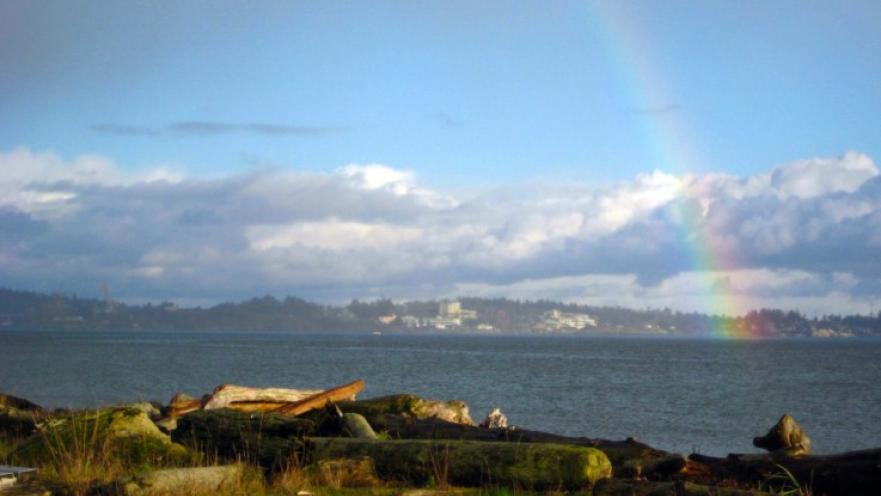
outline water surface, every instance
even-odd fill
[[[514,425],[566,434],[617,439],[633,436],[665,450],[716,454],[753,451],[751,437],[764,433],[785,411],[794,415],[814,441],[815,452],[824,453],[881,446],[881,341],[850,340],[840,341],[796,340],[745,342],[709,340],[658,339],[360,335],[310,335],[271,333],[58,332],[29,333],[0,331],[0,391],[24,397],[48,407],[84,407],[143,399],[167,401],[177,391],[199,396],[221,383],[320,389],[362,378],[368,383],[362,398],[406,391],[431,398],[466,400],[473,416],[478,422],[492,406],[499,406]]]

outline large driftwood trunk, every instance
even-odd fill
[[[379,424],[385,427],[396,424],[387,431],[392,438],[413,439],[451,439],[493,442],[532,443],[550,443],[597,448],[605,453],[614,466],[616,475],[622,477],[643,477],[656,480],[667,479],[682,472],[686,465],[686,459],[681,455],[661,451],[634,440],[615,441],[589,438],[568,437],[544,432],[516,429],[487,429],[450,423],[434,419],[421,420],[389,417]],[[381,426],[374,429],[384,430]]]
[[[366,386],[363,380],[357,380],[348,384],[326,390],[303,390],[280,388],[258,388],[226,384],[216,387],[212,393],[197,399],[184,394],[176,394],[171,400],[169,406],[169,416],[172,420],[177,417],[198,410],[233,409],[245,412],[274,412],[282,414],[296,416],[318,408],[324,407],[328,402],[353,401],[358,393]]]
[[[268,411],[276,409],[286,404],[296,402],[323,392],[323,390],[306,390],[279,388],[256,388],[227,384],[216,387],[202,408],[208,410],[226,408],[232,408],[243,411]]]
[[[663,482],[629,479],[603,479],[593,488],[592,496],[772,496],[772,494],[764,491],[718,486],[709,486],[683,481],[669,481]]]
[[[611,477],[612,467],[606,456],[599,450],[592,448],[550,444],[458,441],[406,440],[378,441],[338,438],[308,438],[307,443],[308,460],[313,461],[367,457],[373,460],[377,474],[382,478],[420,485],[430,482],[442,485],[446,483],[462,486],[494,486],[532,490],[580,490],[592,487],[598,480]]]
[[[356,395],[364,389],[365,385],[364,380],[357,380],[348,384],[311,395],[301,400],[291,403],[285,404],[272,411],[277,413],[296,416],[317,409],[325,407],[328,403],[332,403],[354,399]]]
[[[491,429],[443,421],[435,418],[418,418],[413,411],[414,398],[406,394],[362,401],[338,403],[338,407],[345,412],[351,412],[363,414],[376,432],[384,432],[394,439],[437,439],[524,443],[553,443],[598,448],[606,454],[615,468],[616,476],[629,477],[644,477],[657,480],[665,480],[682,472],[686,465],[684,456],[659,450],[634,440],[614,441],[581,437],[569,437],[543,432],[520,429]]]
[[[258,464],[265,469],[272,470],[284,467],[302,454],[303,438],[314,433],[316,424],[311,420],[270,413],[249,413],[228,409],[195,411],[179,418],[176,429],[172,432],[172,439],[206,455],[210,462],[216,458],[231,461],[244,461]]]
[[[703,466],[703,477],[710,482],[720,482],[731,481],[748,484],[758,481],[764,482],[766,486],[779,489],[798,485],[816,495],[870,495],[875,496],[881,494],[881,449],[872,449],[821,456],[807,456],[789,457],[769,455],[731,455],[725,458],[691,455],[690,461]],[[783,468],[790,472],[795,481],[789,479]]]
[[[203,400],[194,398],[184,393],[178,393],[172,397],[169,403],[168,414],[172,419],[186,414],[190,412],[198,410],[202,408]],[[204,400],[207,401],[207,394]]]
[[[478,425],[471,418],[467,405],[463,402],[458,400],[442,401],[425,399],[414,395],[406,394],[400,394],[358,401],[342,402],[339,405],[344,411],[361,414],[368,418],[384,415],[401,415],[421,419],[433,418],[453,423],[474,426]]]

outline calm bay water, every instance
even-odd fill
[[[881,446],[881,341],[819,341],[797,340],[749,342],[660,339],[433,336],[306,335],[266,333],[125,333],[91,332],[37,333],[0,332],[0,391],[24,397],[48,407],[83,407],[145,399],[167,400],[177,391],[199,396],[221,383],[320,389],[363,378],[368,385],[361,398],[408,391],[429,398],[466,400],[477,422],[494,406],[500,406],[514,425],[566,434],[617,439],[633,436],[659,448],[687,453],[693,451],[711,454],[752,451],[751,436],[762,434],[786,411],[794,415],[814,441],[815,452],[824,453]]]

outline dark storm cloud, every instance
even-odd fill
[[[0,237],[0,246],[6,245],[9,246],[27,240],[32,239],[47,229],[47,223],[33,219],[31,216],[12,207],[0,207],[0,233],[4,233]]]

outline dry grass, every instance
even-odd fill
[[[84,495],[100,487],[108,486],[121,478],[150,468],[176,466],[190,462],[184,449],[174,450],[170,442],[137,434],[122,438],[111,435],[112,415],[104,411],[75,413],[47,420],[36,435],[21,443],[14,456],[23,464],[36,465],[39,469],[37,477],[49,486],[63,488],[65,494]]]
[[[769,476],[767,483],[777,487],[771,492],[778,496],[813,496],[813,490],[798,480],[791,471],[782,465],[776,464],[780,472]]]
[[[72,416],[61,423],[49,424],[41,433],[48,458],[39,472],[39,477],[54,485],[61,485],[70,489],[71,493],[78,496],[87,494],[91,489],[99,485],[108,484],[121,476],[124,472],[124,464],[113,455],[106,436],[101,436],[100,427],[100,414],[96,413],[95,421],[87,422]]]
[[[14,443],[8,436],[3,433],[0,433],[0,463],[7,463],[8,454],[12,449]]]
[[[258,467],[244,466],[239,476],[232,480],[225,481],[220,488],[202,485],[197,482],[189,484],[184,483],[176,484],[173,488],[157,491],[155,487],[151,488],[149,495],[154,496],[241,496],[246,495],[263,496],[267,494],[267,490],[262,473]]]
[[[277,472],[272,479],[270,489],[275,494],[281,494],[294,495],[303,490],[307,490],[315,485],[307,472],[296,460],[292,460],[287,466]]]
[[[450,487],[449,482],[450,449],[448,444],[444,444],[442,448],[433,449],[430,454],[429,459],[432,469],[432,480],[430,485],[438,489],[446,489]]]

